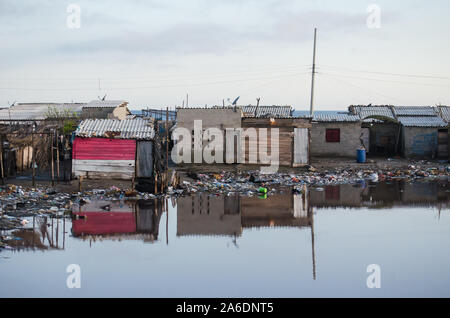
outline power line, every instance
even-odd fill
[[[358,76],[346,75],[338,73],[339,74],[332,74],[325,72],[320,72],[320,74],[327,75],[343,77],[350,78],[365,80],[372,81],[384,82],[389,83],[410,84],[422,86],[443,87],[450,87],[450,85],[439,84],[423,83],[414,82],[398,81],[388,80],[376,78],[360,77]]]
[[[398,73],[382,72],[376,71],[358,70],[350,68],[333,66],[325,65],[319,65],[319,68],[323,66],[326,68],[328,67],[337,69],[346,70],[350,72],[368,73],[373,74],[385,75],[392,76],[405,77],[422,78],[437,79],[450,80],[450,77],[437,75],[424,75],[410,74]]]
[[[308,66],[309,65],[301,65],[297,66],[289,66],[267,67],[258,68],[257,70],[247,70],[224,72],[218,72],[207,74],[191,74],[168,76],[161,75],[155,76],[148,75],[142,76],[125,76],[121,75],[118,77],[101,76],[102,82],[108,81],[109,82],[114,82],[118,81],[123,82],[126,80],[141,82],[147,82],[150,80],[155,80],[159,81],[166,80],[171,81],[179,79],[193,80],[194,79],[210,79],[226,77],[239,76],[242,74],[262,74],[275,73],[279,72],[283,73],[289,70],[306,71]],[[47,81],[73,81],[98,82],[98,76],[92,76],[94,77],[78,78],[71,77],[69,78],[13,78],[9,77],[4,79],[0,78],[0,81],[40,81],[38,82]]]
[[[386,98],[396,100],[400,102],[403,102],[397,98],[392,97],[378,92],[374,90],[361,87],[352,83],[345,81],[335,76],[329,74],[319,73],[317,74],[321,75],[325,75],[334,80],[345,84],[359,89],[365,90],[367,91],[383,97]]]
[[[132,87],[103,87],[103,90],[107,91],[118,90],[149,89],[160,88],[183,87],[202,86],[230,83],[240,82],[255,81],[267,79],[271,79],[293,77],[306,74],[310,72],[304,72],[302,73],[296,73],[283,75],[279,76],[263,77],[255,78],[239,79],[218,81],[213,82],[193,83],[188,83],[168,85],[149,86],[137,87],[138,86]],[[13,90],[36,91],[96,91],[99,89],[97,88],[36,88],[12,87],[0,87],[1,90]]]

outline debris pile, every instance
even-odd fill
[[[410,165],[404,169],[393,169],[361,170],[354,168],[329,170],[319,171],[310,165],[305,171],[301,171],[297,173],[286,173],[262,174],[258,171],[250,171],[238,173],[228,172],[224,172],[217,174],[187,173],[188,179],[183,181],[180,186],[183,191],[178,190],[178,193],[185,193],[208,192],[216,194],[227,194],[240,193],[246,195],[255,195],[259,193],[259,187],[271,188],[273,193],[273,187],[293,187],[294,191],[302,192],[303,185],[311,187],[320,187],[328,185],[351,184],[358,184],[366,182],[376,183],[385,181],[402,180],[406,182],[448,180],[450,173],[450,167],[421,168],[421,166]]]

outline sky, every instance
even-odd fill
[[[0,108],[15,102],[86,102],[106,95],[106,99],[127,100],[132,109],[173,107],[185,104],[199,107],[228,104],[239,96],[238,105],[256,104],[256,98],[261,98],[260,105],[291,105],[296,109],[309,110],[314,28],[318,27],[314,108],[318,110],[344,110],[350,105],[384,104],[397,105],[450,105],[450,20],[448,16],[450,4],[449,0],[400,0],[380,1],[348,0],[344,1],[320,0],[130,0],[67,1],[33,0],[0,0]],[[74,6],[80,9],[79,17],[70,9]]]

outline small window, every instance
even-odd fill
[[[340,142],[340,129],[326,129],[326,142]]]

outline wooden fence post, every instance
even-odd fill
[[[0,134],[0,157],[1,173],[2,183],[4,186],[5,182],[4,164],[3,161],[3,138]]]

